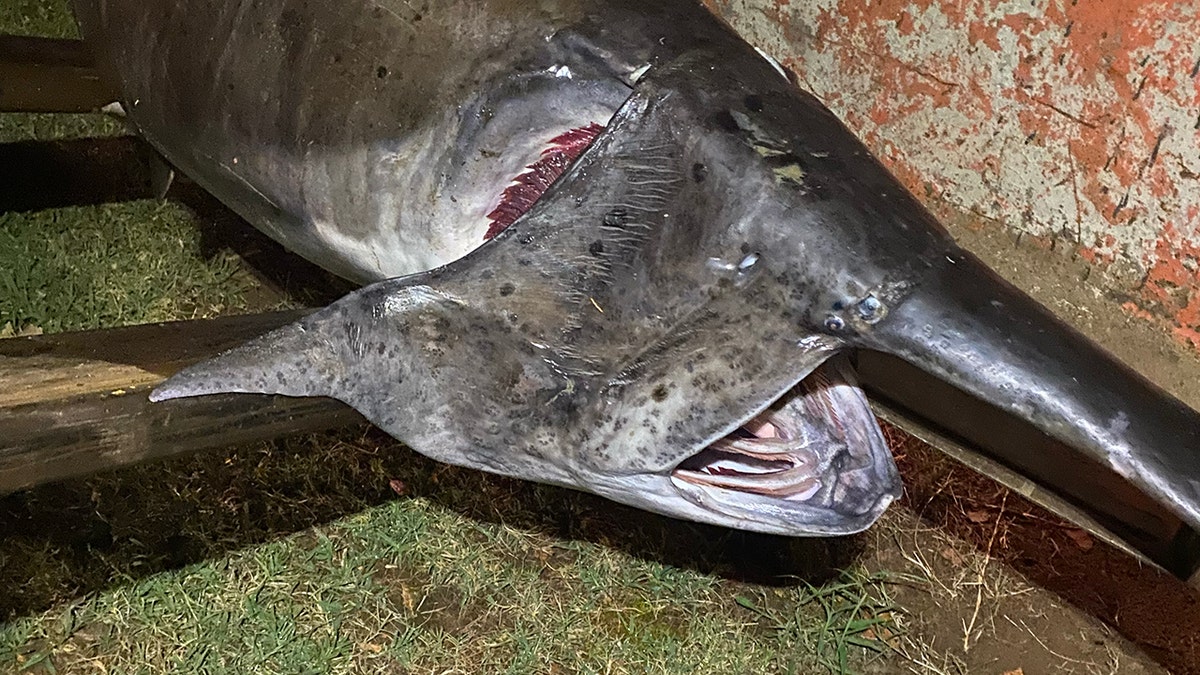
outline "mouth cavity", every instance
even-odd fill
[[[678,487],[681,482],[709,490],[729,491],[810,505],[857,510],[851,502],[874,503],[871,494],[893,489],[894,475],[890,455],[877,424],[848,364],[838,358],[821,366],[772,407],[747,421],[738,429],[680,463],[670,475]],[[892,481],[880,481],[891,469]],[[851,493],[866,499],[850,498]]]
[[[806,447],[808,443],[792,409],[786,405],[778,410],[769,410],[752,419],[729,435],[682,462],[672,473],[673,479],[704,487],[717,488],[777,498],[804,501],[812,497],[822,487],[819,456]]]

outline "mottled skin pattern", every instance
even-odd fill
[[[524,3],[482,2],[423,11],[441,47],[482,68],[474,78],[453,65],[444,91],[422,89],[423,74],[396,100],[396,117],[414,126],[375,132],[392,119],[366,101],[371,117],[321,131],[343,140],[338,157],[374,158],[375,137],[400,148],[417,136],[425,154],[389,175],[420,206],[388,221],[370,181],[333,180],[327,154],[305,154],[305,124],[263,122],[249,132],[218,121],[252,113],[230,101],[196,115],[176,114],[159,101],[166,76],[116,56],[116,69],[146,100],[131,106],[131,118],[171,157],[210,180],[206,185],[256,224],[328,267],[371,278],[369,257],[387,251],[389,227],[403,232],[395,260],[418,267],[455,258],[429,243],[440,237],[459,242],[473,213],[448,198],[480,150],[495,118],[507,133],[544,93],[584,100],[584,106],[556,102],[576,124],[621,92],[623,102],[594,144],[528,213],[491,242],[442,267],[372,285],[299,322],[174,377],[154,394],[155,400],[216,392],[258,392],[339,397],[421,452],[444,461],[583,489],[670,515],[749,529],[797,535],[853,532],[869,525],[897,493],[894,469],[877,435],[863,434],[852,466],[835,462],[822,469],[822,489],[807,500],[781,500],[729,490],[695,490],[671,481],[675,469],[784,396],[794,385],[838,351],[862,347],[895,354],[1018,417],[1119,472],[1194,526],[1200,525],[1200,418],[1067,328],[957,247],[933,219],[828,111],[698,5],[680,0],[652,4],[558,2],[526,11]],[[321,93],[324,51],[288,59],[297,109],[315,117],[327,106],[345,113],[344,97]],[[498,86],[533,61],[538,73],[556,71],[545,45],[569,45],[554,55],[598,75],[581,86],[556,78],[531,89]],[[208,142],[259,162],[232,183]],[[500,106],[478,132],[470,131],[481,110],[465,92],[479,92]],[[332,247],[324,228],[342,228],[368,251]],[[300,1],[276,0],[274,12],[325,12]],[[160,46],[192,43],[171,33],[149,30]],[[409,23],[394,25],[397,59],[403,51]],[[503,39],[476,41],[480,26],[493,26]],[[359,16],[380,31],[393,14]],[[431,167],[446,171],[433,190],[425,180]],[[291,120],[298,114],[277,101],[271,111]],[[227,77],[218,68],[210,96]],[[284,145],[287,153],[254,151]],[[178,127],[204,130],[189,138]],[[180,0],[176,8],[208,5]]]

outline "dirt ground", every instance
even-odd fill
[[[872,564],[919,574],[931,580],[929,586],[897,594],[896,599],[912,616],[914,641],[947,655],[960,669],[942,672],[993,673],[1200,673],[1200,594],[1172,576],[1143,565],[986,478],[964,468],[919,442],[900,440],[898,455],[906,487],[905,498],[878,531],[870,552]]]

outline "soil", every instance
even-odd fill
[[[957,668],[946,672],[983,673],[1200,673],[1200,593],[1169,574],[1146,566],[981,475],[972,472],[911,437],[894,443],[905,482],[905,497],[879,530],[870,552],[871,567],[909,572],[932,580],[926,587],[901,589],[895,600],[912,616],[914,640],[951,657]]]

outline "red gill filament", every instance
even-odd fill
[[[533,205],[582,153],[604,129],[602,125],[591,123],[585,126],[569,130],[551,139],[548,146],[536,161],[528,166],[503,192],[499,204],[488,214],[489,226],[484,236],[485,241],[492,239],[530,209]]]

